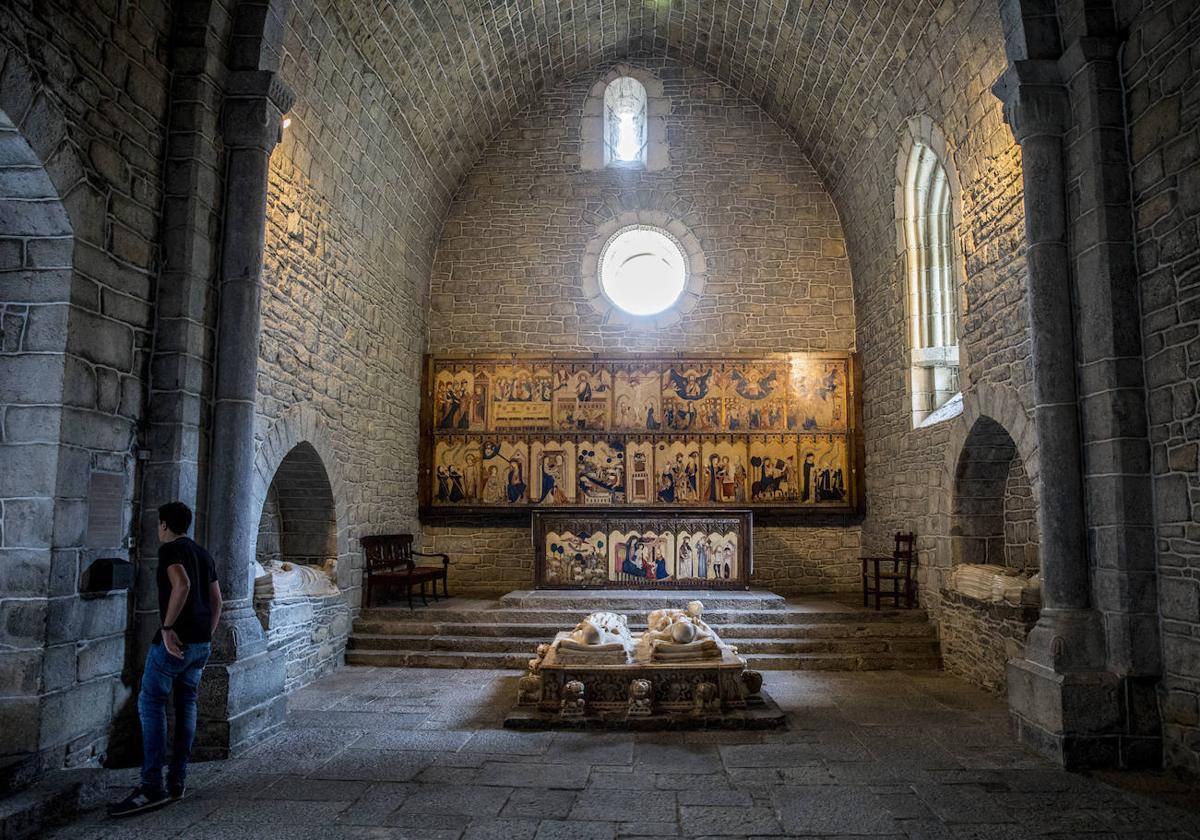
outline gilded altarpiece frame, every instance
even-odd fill
[[[606,354],[427,356],[422,392],[419,494],[422,518],[537,510],[686,511],[743,508],[761,515],[850,514],[860,511],[862,448],[859,370],[854,353],[790,353],[741,356]]]

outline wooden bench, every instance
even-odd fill
[[[445,554],[433,554],[413,551],[413,534],[396,534],[364,536],[360,540],[365,558],[366,592],[365,606],[373,606],[373,593],[376,586],[388,587],[405,586],[408,607],[412,610],[412,587],[419,583],[422,602],[426,605],[426,583],[433,582],[433,597],[437,600],[437,580],[442,580],[443,596],[448,597],[448,575],[449,557]],[[416,566],[414,557],[441,558],[442,566]]]

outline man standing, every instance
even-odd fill
[[[171,502],[158,508],[158,565],[156,574],[161,625],[146,659],[138,705],[143,744],[143,762],[139,786],[125,799],[108,807],[111,816],[124,816],[158,807],[184,796],[187,764],[196,728],[198,688],[204,666],[210,654],[212,635],[219,621],[222,599],[214,563],[209,553],[187,536],[194,515],[182,502]],[[173,750],[167,776],[167,789],[163,788],[162,769],[166,761],[166,703],[173,692],[175,717]]]

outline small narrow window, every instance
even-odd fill
[[[647,95],[645,87],[636,79],[630,76],[622,76],[607,84],[604,96],[604,137],[605,165],[628,166],[644,165],[646,161],[647,139]]]
[[[912,145],[907,165],[904,189],[904,227],[908,284],[913,423],[918,426],[934,411],[949,401],[959,390],[958,309],[953,266],[951,189],[944,166],[930,147],[918,142]]]

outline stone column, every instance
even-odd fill
[[[206,756],[230,755],[268,734],[283,721],[284,658],[281,652],[268,653],[264,632],[253,610],[250,574],[256,539],[251,493],[255,444],[256,387],[260,332],[262,270],[269,157],[278,140],[282,115],[291,105],[292,95],[276,74],[268,71],[236,71],[228,78],[224,117],[224,139],[227,152],[212,438],[208,487],[207,545],[218,565],[226,607],[214,644],[212,663],[206,669],[202,690],[199,752]]]
[[[1066,764],[1093,763],[1078,744],[1109,731],[1116,716],[1116,681],[1104,671],[1105,655],[1104,635],[1098,614],[1091,608],[1091,584],[1086,542],[1070,255],[1068,247],[1063,135],[1072,122],[1069,98],[1055,61],[1026,60],[1015,62],[994,86],[993,92],[1004,101],[1005,116],[1022,151],[1027,260],[1027,292],[1030,320],[1032,381],[1041,484],[1039,523],[1041,533],[1043,606],[1039,620],[1026,641],[1025,659],[1009,663],[1010,708],[1021,739]]]

